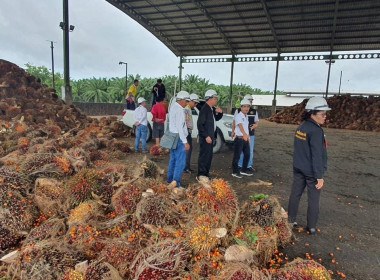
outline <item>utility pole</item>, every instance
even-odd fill
[[[54,50],[53,52],[54,46],[54,42],[52,41],[50,41],[51,45],[51,52],[52,68],[52,87],[55,91],[55,80],[54,65]]]
[[[342,69],[340,75],[339,89],[338,96],[340,96],[341,87],[342,75]]]

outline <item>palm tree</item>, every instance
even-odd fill
[[[109,88],[108,86],[107,91],[109,95],[110,101],[113,103],[120,103],[124,102],[124,100],[126,93],[127,90],[125,86],[125,78],[121,78],[117,77],[119,78],[111,78]]]
[[[186,75],[185,78],[183,85],[183,90],[187,91],[190,93],[195,93],[199,95],[201,97],[203,97],[205,92],[209,89],[215,86],[213,85],[215,84],[210,84],[209,80],[204,79],[206,78],[201,78],[197,75],[190,74],[192,75]]]
[[[86,79],[85,87],[85,91],[84,92],[83,97],[86,102],[108,102],[110,101],[110,97],[107,91],[108,88],[110,83],[106,78],[96,78],[94,77],[90,79]]]
[[[177,91],[178,93],[179,85],[179,78],[175,75],[165,75],[167,76],[162,77],[163,84],[165,85],[166,92],[166,96],[167,100],[170,100],[174,95],[174,91]]]

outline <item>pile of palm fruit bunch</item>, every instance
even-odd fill
[[[373,131],[380,132],[380,97],[372,95],[368,97],[358,96],[342,95],[340,96],[335,96],[327,98],[327,102],[332,110],[327,112],[327,118],[324,126],[331,128],[358,130]],[[304,107],[309,99],[305,99],[302,103],[286,108],[268,118],[269,121],[285,124],[300,124],[305,111]]]
[[[73,107],[68,107],[52,95],[48,89],[29,76],[14,65],[2,61],[0,80],[2,85],[6,84],[6,95],[11,88],[15,104],[20,104],[18,94],[18,84],[35,83],[34,97],[41,100],[50,99],[51,104],[69,108],[78,113],[77,118],[61,127],[52,116],[50,120],[43,109],[38,116],[45,118],[45,122],[25,117],[22,105],[18,114],[10,116],[7,110],[3,115],[7,117],[2,120],[0,166],[0,279],[45,279],[73,280],[164,279],[288,279],[288,274],[298,278],[293,279],[331,279],[324,267],[310,260],[297,260],[281,266],[278,262],[273,266],[273,258],[279,247],[287,246],[292,238],[286,214],[275,197],[260,194],[249,198],[248,202],[241,206],[231,185],[223,179],[209,180],[203,177],[197,184],[189,185],[186,191],[176,187],[176,182],[165,183],[165,173],[152,161],[146,158],[130,163],[117,159],[121,155],[126,156],[130,149],[126,142],[114,137],[125,136],[127,132],[116,120],[108,118],[99,120],[88,118]],[[12,77],[16,82],[8,82],[3,76]],[[5,146],[8,139],[16,143]],[[8,102],[2,96],[0,102]]]

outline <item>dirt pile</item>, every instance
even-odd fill
[[[367,97],[353,97],[349,95],[343,95],[341,96],[336,96],[328,98],[327,101],[331,110],[327,112],[327,117],[325,126],[331,128],[351,129],[352,130],[380,131],[380,97],[371,96]],[[308,100],[306,98],[303,102],[294,106],[286,108],[268,118],[269,121],[286,124],[300,124],[302,121],[302,117],[305,112],[304,108]]]
[[[110,146],[113,151],[119,151],[128,152],[130,148],[117,141],[108,142],[114,137],[119,137],[128,135],[132,132],[122,122],[117,121],[116,117],[110,118],[103,118],[98,120],[88,117],[73,105],[68,106],[55,94],[53,90],[44,85],[36,78],[23,70],[16,65],[0,59],[0,157],[17,150],[26,154],[30,147],[37,149],[44,147],[47,143],[44,142],[50,139],[50,147],[53,141],[67,141],[66,146],[74,145],[70,141],[82,141],[91,136],[96,143],[89,143],[89,145],[96,144],[93,150],[95,151],[98,145],[105,141]],[[76,139],[68,136],[81,136]]]

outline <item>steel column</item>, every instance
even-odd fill
[[[183,90],[182,89],[182,68],[183,70],[182,62],[183,58],[184,57],[180,56],[180,60],[179,71],[179,91]],[[174,95],[176,94],[175,92]]]
[[[340,76],[339,89],[338,95],[340,96],[341,86],[342,76],[342,72],[341,70]]]
[[[271,110],[273,115],[276,111],[276,105],[277,101],[276,98],[277,90],[278,78],[279,66],[280,58],[280,54],[279,52],[277,56],[276,69],[275,83],[274,92],[274,96],[272,102],[272,108]]]
[[[328,96],[329,85],[330,77],[331,68],[332,60],[332,50],[330,51],[329,62],[328,73],[327,80],[326,89],[325,98],[329,97]]]
[[[64,95],[63,97],[65,102],[69,105],[72,103],[72,95],[70,83],[69,62],[69,9],[68,0],[63,0],[63,31],[64,63],[64,83],[65,81],[64,90]]]
[[[233,103],[233,79],[234,67],[235,55],[232,55],[231,67],[230,82],[230,100],[229,113],[232,113]]]

